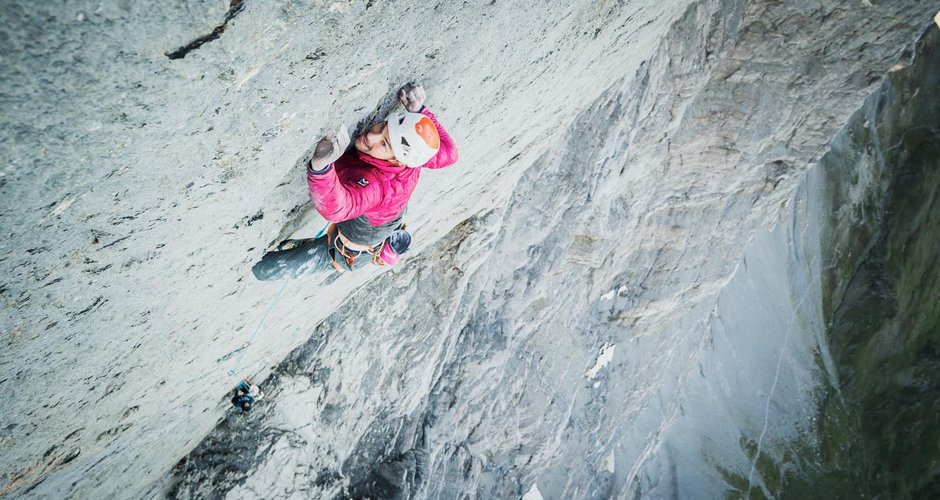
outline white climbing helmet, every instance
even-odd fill
[[[392,149],[398,162],[407,167],[416,168],[426,163],[437,154],[440,146],[440,137],[436,127],[429,117],[420,113],[414,113],[403,110],[399,110],[389,115],[387,122],[389,135]]]

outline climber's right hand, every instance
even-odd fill
[[[349,144],[350,140],[348,133],[345,126],[340,126],[336,133],[329,133],[322,138],[315,147],[313,156],[310,162],[310,169],[314,171],[319,171],[323,170],[338,159],[345,151]]]

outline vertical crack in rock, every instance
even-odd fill
[[[231,0],[229,9],[226,14],[223,23],[215,27],[209,34],[202,36],[179,48],[174,51],[166,53],[167,57],[172,60],[183,58],[191,52],[199,48],[203,45],[211,41],[218,39],[225,30],[229,22],[244,9],[247,0]]]

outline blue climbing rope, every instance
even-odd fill
[[[252,343],[259,332],[266,318],[280,298],[286,288],[289,281],[286,280],[262,317],[249,340],[242,347],[246,347]],[[242,360],[248,349],[242,349],[241,353],[236,362],[235,367],[228,371],[228,375],[233,377],[237,373]]]
[[[245,354],[247,353],[247,348],[251,345],[261,328],[268,315],[279,300],[281,296],[286,288],[289,281],[285,281],[259,322],[249,340],[242,344],[242,346],[217,359],[218,363],[229,359],[239,352],[241,352],[236,362],[235,367],[229,370],[228,375],[235,376],[238,372]],[[331,225],[328,222],[317,234],[313,239],[318,239],[326,233]]]

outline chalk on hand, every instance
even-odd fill
[[[940,11],[937,11],[939,12],[935,15],[934,20],[938,27],[940,27]]]

